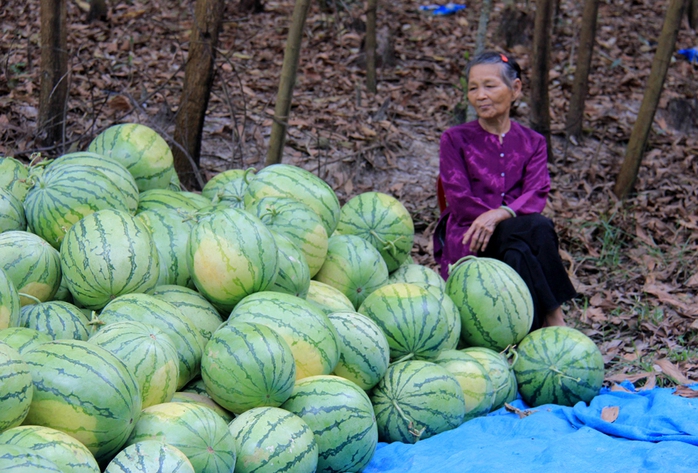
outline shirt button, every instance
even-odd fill
[[[502,171],[501,176],[504,177],[505,175],[504,171],[503,173]]]
[[[505,193],[501,193],[501,196],[504,197],[505,195]]]
[[[504,153],[502,153],[501,152],[500,157],[504,157]]]

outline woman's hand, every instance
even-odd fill
[[[464,234],[462,242],[465,246],[470,240],[470,251],[476,254],[480,251],[485,250],[496,227],[500,222],[512,216],[508,211],[502,208],[497,208],[486,212],[477,217],[467,232]]]

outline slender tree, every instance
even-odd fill
[[[366,17],[367,18],[366,25],[365,50],[366,64],[366,72],[367,90],[372,93],[377,93],[376,74],[376,47],[377,43],[376,36],[376,24],[377,0],[368,0],[367,4]]]
[[[492,0],[482,0],[480,14],[476,36],[475,56],[485,50],[486,37],[492,6]],[[470,121],[476,119],[476,113],[474,107],[468,103],[466,115],[466,121]]]
[[[698,30],[698,0],[688,0],[688,10],[687,8],[688,15],[688,19],[690,27],[695,30]]]
[[[198,170],[203,127],[214,75],[215,54],[224,8],[224,0],[197,0],[195,6],[194,19],[185,71],[183,90],[177,115],[174,136],[176,144],[173,148],[174,164],[183,185],[188,189],[204,186]]]
[[[550,56],[552,18],[554,6],[554,0],[538,0],[536,4],[536,11],[534,25],[534,31],[532,61],[531,90],[531,106],[530,121],[532,129],[542,134],[546,139],[548,146],[548,160],[552,160],[552,148],[550,138],[550,119],[548,83]]]
[[[566,131],[569,138],[579,140],[582,135],[584,110],[584,105],[588,92],[588,80],[592,59],[596,30],[599,0],[585,0],[580,31],[580,36],[575,74],[572,89],[566,125]]]
[[[633,127],[622,165],[614,187],[614,192],[617,197],[624,198],[630,193],[635,184],[643,153],[654,118],[668,69],[674,50],[677,37],[687,0],[670,0],[655,54],[653,60],[647,86],[641,103],[636,122]]]
[[[304,25],[310,3],[310,0],[296,0],[285,49],[280,81],[271,132],[269,147],[265,164],[269,165],[281,162],[291,105],[293,89],[295,85]]]
[[[66,0],[40,0],[40,41],[41,45],[40,82],[40,94],[38,124],[38,131],[39,141],[46,145],[53,145],[62,141],[65,117],[65,106],[68,94],[68,68],[66,10]]]

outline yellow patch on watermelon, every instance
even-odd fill
[[[102,441],[96,435],[104,431],[98,427],[98,418],[85,412],[77,406],[71,405],[61,401],[51,400],[38,400],[34,398],[27,416],[24,421],[24,425],[41,425],[49,427],[65,432],[78,440],[86,446],[94,453]]]
[[[325,375],[330,374],[332,367],[328,367],[325,363],[317,347],[302,340],[293,339],[289,337],[284,337],[286,342],[290,345],[296,365],[296,380],[317,375]]]
[[[11,310],[6,306],[0,306],[0,330],[4,329],[9,327],[11,314]]]
[[[31,282],[24,286],[17,291],[21,294],[26,294],[34,297],[43,302],[47,301],[54,295],[57,288],[48,284],[37,282]],[[20,295],[20,305],[23,306],[37,304],[34,300]]]
[[[234,299],[252,288],[255,276],[250,270],[248,258],[237,248],[233,246],[227,241],[223,239],[208,238],[201,240],[193,257],[194,275],[195,279],[209,296],[218,301],[225,302]],[[239,287],[238,281],[242,281],[243,287]]]
[[[177,386],[177,382],[179,375],[179,367],[178,360],[173,359],[159,367],[152,375],[149,381],[148,391],[144,396],[142,406],[144,408],[161,403],[170,401],[176,390]]]

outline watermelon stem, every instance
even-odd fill
[[[514,347],[513,345],[509,345],[501,352],[500,353],[504,355],[507,359],[512,358],[510,362],[510,366],[513,367],[518,359],[518,353]]]
[[[382,249],[387,250],[395,257],[397,252],[396,242],[400,241],[400,240],[405,238],[405,236],[401,235],[397,238],[393,240],[385,240],[380,237],[375,231],[376,230],[371,230],[370,233],[373,237],[377,239],[380,243],[384,245]]]
[[[392,362],[391,365],[399,363],[405,361],[414,357],[414,353],[410,353]]]
[[[566,378],[574,381],[578,383],[581,382],[581,378],[575,378],[566,374],[559,370],[554,366],[550,366],[549,369],[554,372],[558,374],[561,378]]]
[[[34,301],[35,303],[40,304],[42,303],[42,301],[34,296],[26,293],[19,292],[18,294],[20,297],[24,297]]]
[[[415,424],[413,420],[407,416],[398,404],[395,399],[391,399],[391,402],[400,415],[408,424],[408,432],[417,438],[415,439],[418,440],[425,431],[426,427],[422,427],[419,431],[415,428]]]

